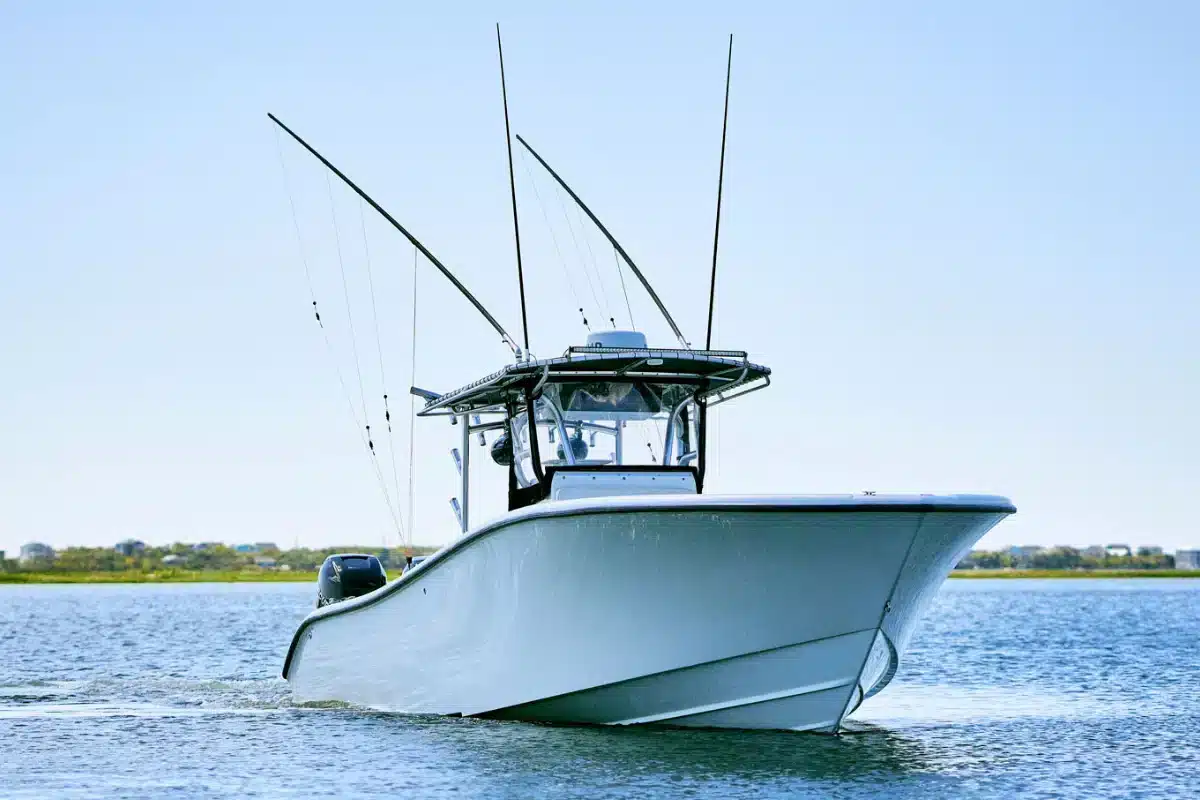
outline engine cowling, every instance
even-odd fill
[[[376,556],[367,554],[335,554],[326,558],[319,572],[317,606],[318,608],[347,599],[364,595],[385,585],[387,581],[386,572]]]

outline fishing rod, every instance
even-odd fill
[[[691,349],[689,344],[663,303],[645,276],[616,239],[583,201],[534,149],[524,138],[517,134],[515,138],[521,143],[571,197],[606,237],[627,264],[646,290],[666,320],[678,340],[685,349]]]
[[[505,75],[499,23],[496,28],[506,135],[506,143],[510,183],[517,267],[521,308],[521,313],[525,352],[529,352],[529,339],[520,237],[511,142]]]
[[[715,300],[716,278],[723,183],[730,87],[733,35],[731,33],[729,40],[720,158],[716,215],[714,229],[714,239],[708,316],[705,349],[711,349]],[[697,412],[698,441],[697,446],[697,491],[702,492],[707,469],[707,434],[708,406],[707,402],[699,402]]]
[[[711,349],[713,314],[714,310],[721,208],[728,114],[730,85],[733,37],[731,33],[729,40],[729,48],[727,62],[727,72],[721,144],[718,186],[717,202],[715,222],[709,305],[705,349]]]
[[[401,233],[463,294],[501,336],[503,342],[510,347],[516,356],[522,352],[517,344],[495,318],[465,286],[412,234],[378,203],[341,171],[274,115],[268,112],[268,117],[345,183]]]

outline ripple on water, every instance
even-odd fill
[[[859,709],[847,735],[836,737],[774,733],[568,727],[383,714],[336,704],[296,704],[277,673],[293,630],[312,604],[308,586],[0,587],[0,740],[17,746],[0,748],[1,794],[29,797],[274,797],[415,795],[437,797],[912,797],[1191,797],[1200,753],[1200,698],[1188,689],[1195,678],[1200,641],[1200,582],[984,582],[950,583],[938,598],[892,686]]]

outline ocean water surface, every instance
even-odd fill
[[[804,734],[569,727],[383,714],[343,707],[309,707],[294,703],[279,671],[294,628],[311,607],[316,587],[298,584],[74,586],[0,586],[0,796],[7,797],[537,797],[889,797],[1082,797],[1149,798],[1200,796],[1200,580],[977,580],[948,582],[930,610],[894,683],[852,716],[851,732],[835,737]]]

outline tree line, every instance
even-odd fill
[[[268,558],[274,562],[270,568],[298,571],[316,571],[329,554],[350,552],[375,554],[386,567],[402,565],[405,551],[395,548],[349,546],[320,549],[300,548],[283,549],[267,548],[251,552],[243,552],[224,544],[210,544],[197,547],[183,542],[166,546],[149,546],[127,555],[111,547],[71,547],[56,551],[54,557],[39,559],[21,565],[15,558],[4,561],[0,567],[9,572],[59,572],[63,573],[140,571],[147,572],[173,568],[194,571],[237,571],[245,569],[259,569],[258,563]],[[418,546],[412,549],[413,555],[424,555],[435,551],[435,547]],[[171,556],[177,557],[164,563]]]
[[[1173,569],[1175,565],[1174,555],[1153,552],[1147,548],[1141,548],[1132,555],[1107,555],[1101,556],[1086,554],[1079,549],[1067,546],[1059,546],[1028,554],[1014,553],[1010,551],[974,551],[956,565],[956,569],[1033,569],[1056,570],[1141,569]]]

